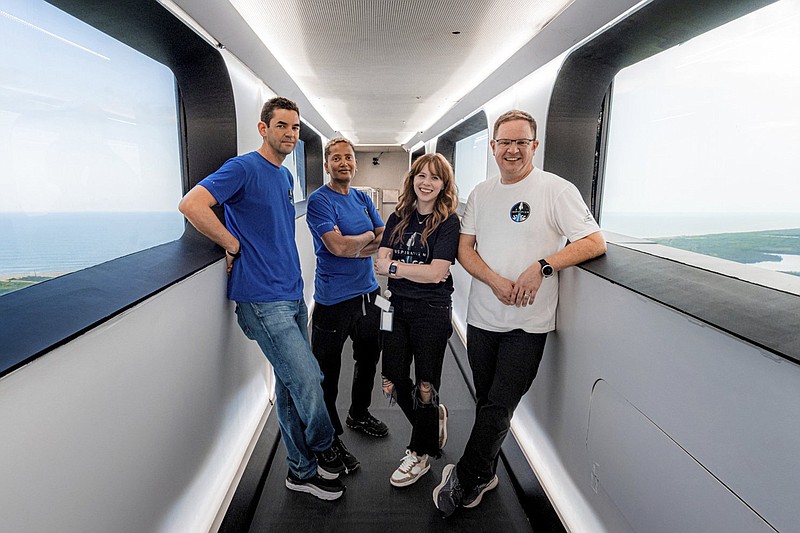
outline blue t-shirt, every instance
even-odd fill
[[[228,160],[215,172],[200,182],[224,208],[226,227],[241,243],[241,257],[235,261],[228,282],[228,298],[240,302],[266,302],[298,300],[304,296],[299,256],[295,241],[295,210],[293,200],[293,176],[286,167],[276,167],[257,152],[251,152]]]
[[[321,238],[325,233],[334,230],[334,225],[338,227],[342,235],[357,235],[385,226],[369,196],[362,191],[351,188],[347,195],[336,192],[325,185],[315,191],[308,197],[306,219],[314,241],[316,256],[315,292],[314,300],[324,305],[331,305],[375,290],[379,287],[375,277],[371,258],[345,258],[336,256],[328,250]]]

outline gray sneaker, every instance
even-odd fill
[[[479,485],[463,498],[462,506],[466,508],[473,508],[479,505],[485,493],[497,487],[499,481],[497,475],[494,475],[492,479],[486,483]]]
[[[433,500],[437,508],[443,513],[444,517],[448,517],[453,514],[456,509],[462,505],[463,497],[463,490],[458,479],[456,472],[456,465],[449,464],[444,467],[442,474],[442,481],[433,491]]]

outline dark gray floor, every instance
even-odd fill
[[[497,489],[486,494],[478,508],[461,509],[448,519],[443,519],[433,503],[432,491],[440,481],[443,467],[458,460],[466,442],[474,417],[474,403],[452,353],[448,350],[445,360],[440,398],[450,411],[449,439],[441,459],[432,461],[431,470],[414,485],[400,489],[390,485],[389,477],[402,460],[410,435],[410,426],[398,406],[389,407],[379,390],[377,377],[371,412],[390,427],[390,435],[381,439],[371,438],[346,428],[341,440],[361,462],[361,467],[354,473],[342,478],[348,489],[342,498],[333,502],[321,501],[311,495],[289,491],[284,484],[287,472],[285,447],[279,445],[250,529],[254,532],[280,531],[285,532],[385,532],[389,533],[459,531],[499,533],[533,531],[501,462],[497,472],[500,479]],[[340,384],[339,411],[344,421],[349,403],[352,362],[348,343],[346,347]]]

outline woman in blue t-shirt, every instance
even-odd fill
[[[384,393],[399,405],[412,425],[411,439],[405,457],[389,479],[392,485],[401,487],[411,485],[429,470],[429,456],[439,457],[447,438],[447,408],[438,402],[442,366],[448,339],[452,333],[451,316],[451,295],[454,287],[448,271],[457,256],[460,225],[456,211],[458,200],[452,167],[441,154],[425,154],[415,161],[406,177],[396,210],[388,219],[374,268],[377,275],[387,276],[393,311],[393,328],[384,335],[382,372]],[[412,360],[415,368],[415,382],[410,377]]]

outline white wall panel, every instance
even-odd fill
[[[750,532],[761,519],[779,531],[793,531],[800,522],[800,509],[793,504],[795,481],[800,475],[800,462],[790,460],[800,438],[800,405],[795,401],[800,387],[800,366],[772,356],[743,341],[577,268],[562,271],[557,332],[550,335],[539,375],[515,414],[513,429],[537,474],[545,473],[545,487],[555,487],[554,502],[573,530],[596,531],[598,520],[606,531],[645,531],[643,524],[658,524],[662,531],[685,531],[690,523],[695,531],[709,531],[716,515],[745,516],[732,531]],[[602,423],[614,425],[590,431],[592,394],[599,379],[642,416],[628,417],[603,409]],[[609,470],[606,464],[593,471],[597,456],[611,457],[602,450],[619,450],[623,457]],[[664,452],[655,457],[647,450],[655,432],[662,431]],[[652,462],[651,472],[624,458],[637,453]],[[645,504],[639,505],[620,497],[631,489]],[[664,525],[664,509],[671,509],[670,521]],[[645,420],[652,425],[627,423],[634,419]],[[570,488],[562,501],[558,497],[564,487]],[[743,505],[753,510],[742,515]],[[698,515],[709,522],[697,522]],[[719,482],[710,484],[709,475]],[[714,501],[712,510],[705,504]]]
[[[236,324],[232,306],[225,297],[226,274],[220,261],[0,380],[0,470],[5,481],[0,487],[0,529],[7,531],[43,532],[130,531],[203,531],[209,528],[234,478],[252,438],[268,406],[271,381],[266,362],[256,344],[246,339]]]

